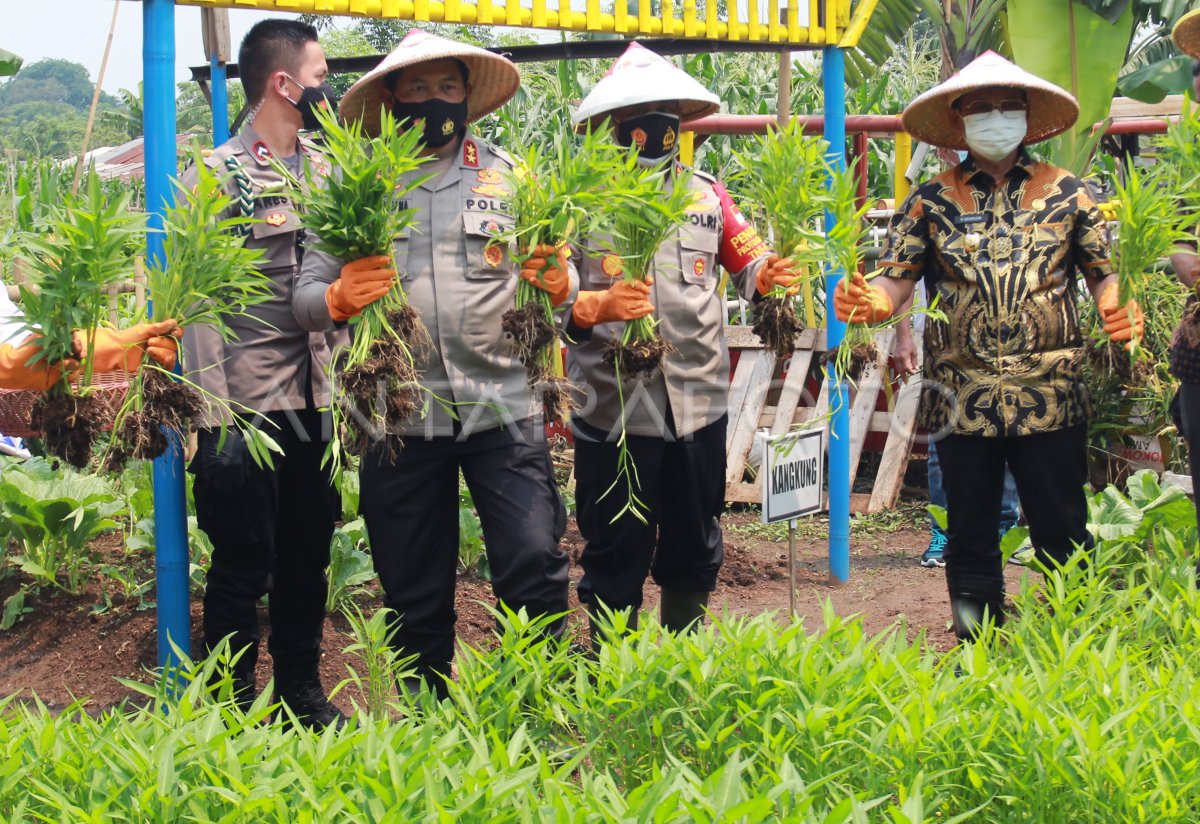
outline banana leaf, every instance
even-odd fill
[[[1080,116],[1075,126],[1049,143],[1051,161],[1081,176],[1086,172],[1090,153],[1085,150],[1093,125],[1107,118],[1116,87],[1118,74],[1125,60],[1133,33],[1133,7],[1128,4],[1114,25],[1075,0],[1009,0],[1007,10],[1007,30],[1015,61],[1022,68],[1071,92],[1080,104]]]
[[[1145,103],[1159,103],[1168,95],[1184,93],[1192,89],[1191,57],[1178,55],[1173,57],[1153,63],[1130,73],[1121,78],[1118,83],[1118,89],[1123,95]]]
[[[8,76],[16,74],[23,62],[22,58],[14,54],[3,49],[0,49],[0,76]]]

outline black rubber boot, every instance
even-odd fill
[[[319,672],[315,662],[305,667],[283,667],[276,659],[276,697],[295,715],[299,725],[318,731],[332,725],[340,730],[349,719],[330,702],[320,680]]]
[[[665,630],[678,633],[696,630],[702,622],[710,596],[710,592],[692,592],[663,588],[661,592],[660,621]]]
[[[970,591],[950,594],[953,630],[960,641],[977,641],[986,620],[990,621],[998,628],[1004,625],[1003,598],[986,598]]]

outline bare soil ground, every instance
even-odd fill
[[[136,696],[116,678],[147,680],[156,658],[155,611],[130,602],[93,615],[101,596],[96,585],[80,596],[43,592],[20,622],[0,636],[0,695],[35,695],[52,707],[61,707],[77,698],[89,698],[89,707],[100,710]],[[851,580],[841,587],[830,583],[824,519],[803,521],[797,540],[797,601],[799,618],[814,631],[822,625],[823,604],[828,599],[839,616],[861,615],[867,632],[874,634],[902,622],[910,638],[923,631],[937,648],[949,649],[955,641],[948,628],[948,604],[942,570],[921,568],[916,561],[929,540],[918,501],[886,517],[855,522],[851,540]],[[786,525],[759,525],[756,511],[730,511],[725,515],[726,558],[710,608],[747,616],[770,612],[787,622],[789,605]],[[459,637],[466,643],[488,645],[495,625],[483,604],[493,602],[489,584],[465,574],[459,580],[457,599]],[[328,687],[347,677],[347,665],[362,665],[342,650],[351,643],[345,619],[337,615],[327,622],[322,674]],[[572,581],[578,581],[582,540],[572,520],[563,543],[572,557]],[[119,537],[106,535],[97,548],[119,560]],[[200,604],[192,602],[193,651],[199,651]],[[645,611],[657,609],[658,588],[649,581],[645,589]],[[263,649],[258,672],[260,686],[270,678],[270,658]],[[578,608],[573,616],[573,631],[586,635],[586,618]],[[13,578],[0,582],[0,601],[17,587]],[[1009,590],[1015,592],[1021,568],[1009,567]],[[368,611],[379,605],[378,597],[362,597],[359,604]],[[337,699],[348,710],[353,696],[347,690]],[[579,607],[572,588],[571,604]],[[267,614],[262,610],[265,638]]]

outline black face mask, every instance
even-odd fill
[[[300,97],[297,101],[288,100],[302,115],[302,130],[316,130],[321,128],[316,115],[317,110],[323,108],[333,109],[336,101],[336,93],[328,83],[323,83],[315,87],[300,86],[303,90]],[[295,84],[300,85],[297,81],[289,77]]]
[[[640,156],[647,159],[658,159],[674,154],[677,144],[680,126],[680,118],[676,115],[659,112],[652,112],[627,119],[618,124],[617,131],[618,142],[625,146],[637,145]]]
[[[423,141],[426,146],[433,148],[441,147],[465,132],[468,109],[467,102],[452,103],[438,98],[432,98],[425,101],[413,103],[396,101],[393,105],[392,113],[403,128],[407,128],[404,123],[412,124],[419,120],[424,120]]]

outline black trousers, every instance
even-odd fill
[[[586,543],[580,562],[585,571],[577,590],[582,603],[614,609],[639,608],[642,603],[642,588],[648,572],[660,587],[687,592],[712,592],[723,558],[723,542],[719,519],[724,506],[727,416],[723,417],[683,439],[627,436],[627,446],[636,467],[639,488],[634,491],[647,508],[645,524],[628,512],[613,521],[628,499],[624,481],[609,491],[617,479],[618,444],[595,438],[601,434],[589,427],[576,425],[575,461],[578,526]]]
[[[1187,442],[1191,475],[1197,508],[1198,518],[1200,520],[1200,384],[1185,382],[1181,382],[1177,395],[1178,409],[1177,423]]]
[[[1003,561],[999,546],[999,514],[1006,462],[1015,480],[1022,509],[1028,522],[1031,541],[1044,565],[1064,564],[1079,546],[1089,550],[1094,542],[1087,528],[1087,510],[1084,486],[1087,480],[1087,425],[1082,424],[1050,432],[1018,437],[983,437],[950,435],[936,445],[947,497],[948,543],[945,555],[947,583],[952,600],[963,595],[989,607],[997,621],[1001,621],[1004,592]]]
[[[461,470],[480,518],[495,597],[514,611],[524,608],[533,616],[567,612],[569,558],[558,546],[566,527],[566,512],[557,490],[548,446],[539,423],[529,420],[464,437],[408,438],[392,464],[370,455],[362,461],[360,506],[369,534],[374,563],[384,591],[384,604],[400,616],[391,642],[404,656],[416,655],[418,672],[448,674],[454,650],[456,614],[454,604],[459,546],[458,475]]]
[[[275,468],[267,470],[251,465],[245,484],[232,492],[219,491],[198,471],[193,488],[199,524],[214,545],[205,591],[203,628],[206,647],[211,648],[232,633],[232,651],[250,646],[238,671],[252,673],[260,634],[257,613],[258,599],[269,593],[270,636],[268,647],[273,658],[277,680],[315,675],[319,661],[327,592],[325,569],[329,566],[331,538],[340,509],[340,498],[321,462],[326,445],[321,439],[321,415],[313,410],[265,415],[278,427],[262,426],[278,443],[284,454],[273,456]]]

